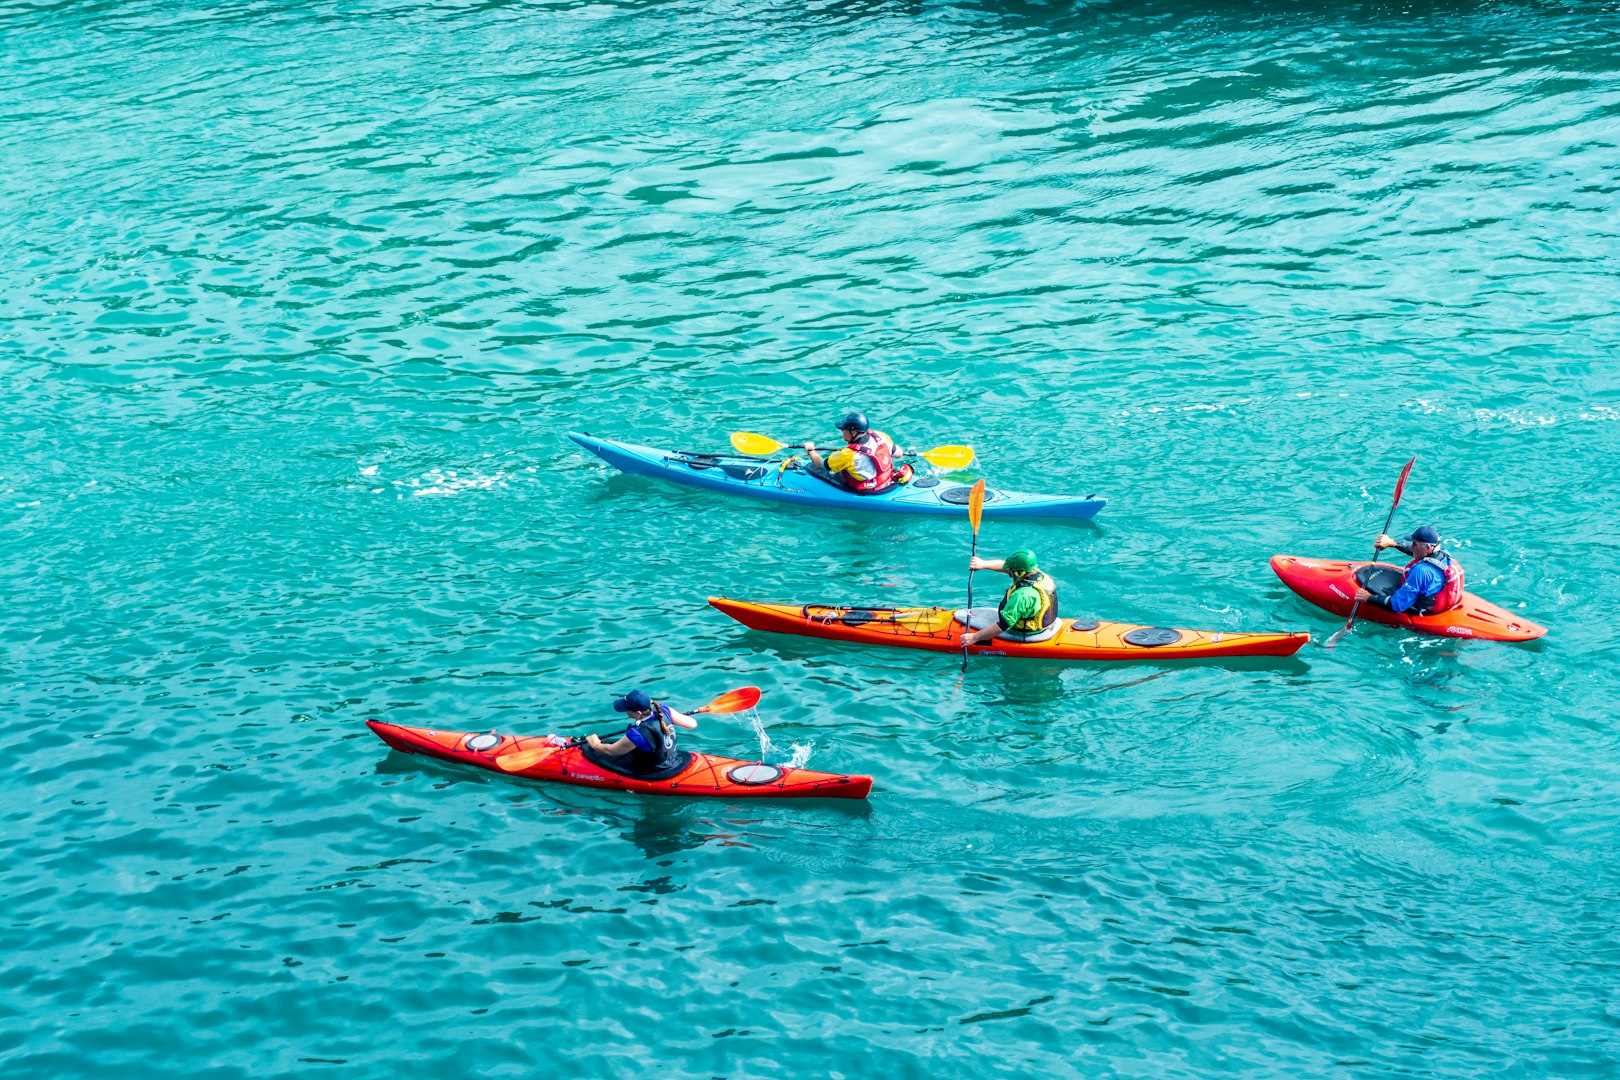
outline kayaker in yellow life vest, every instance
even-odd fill
[[[831,452],[824,458],[812,442],[801,445],[811,461],[806,471],[817,477],[859,494],[879,494],[911,478],[911,466],[897,464],[895,459],[907,453],[885,433],[872,430],[865,414],[852,411],[839,421],[838,428],[846,446]]]
[[[1039,570],[1035,554],[1027,549],[1021,549],[1001,560],[991,560],[975,557],[969,562],[972,570],[988,570],[1006,573],[1013,579],[999,604],[996,623],[964,635],[962,642],[964,646],[980,644],[998,637],[1017,640],[1035,637],[1048,630],[1057,622],[1058,616],[1055,579]]]

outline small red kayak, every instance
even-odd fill
[[[1362,604],[1356,617],[1425,634],[1513,642],[1535,640],[1547,634],[1547,629],[1465,591],[1461,605],[1449,611],[1423,616],[1400,614],[1372,604]],[[1272,569],[1285,584],[1304,599],[1335,614],[1348,617],[1357,585],[1377,574],[1396,575],[1392,581],[1398,585],[1401,568],[1393,565],[1305,558],[1279,554],[1270,560]]]
[[[516,777],[645,794],[745,799],[818,798],[865,799],[874,783],[870,776],[833,774],[694,753],[682,771],[663,779],[644,779],[620,774],[591,762],[580,747],[555,747],[544,737],[525,737],[411,727],[370,720],[366,725],[393,749],[477,767]],[[522,766],[514,767],[516,756],[522,754]]]

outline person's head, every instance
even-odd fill
[[[1003,567],[1008,573],[1018,576],[1023,576],[1034,572],[1038,569],[1038,565],[1035,554],[1028,549],[1019,549],[1006,557],[1003,563]]]
[[[616,712],[623,713],[632,719],[638,721],[644,719],[653,712],[651,698],[644,692],[640,690],[634,690],[613,701],[613,707]]]
[[[852,442],[869,431],[869,423],[864,413],[853,411],[844,416],[838,423],[838,429],[847,442]]]
[[[1423,525],[1416,530],[1406,539],[1415,557],[1422,558],[1432,553],[1440,547],[1441,539],[1437,530],[1432,525]]]

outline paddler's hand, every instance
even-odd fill
[[[808,441],[801,444],[800,449],[806,452],[813,451],[815,448],[813,443]]]
[[[1364,603],[1370,600],[1372,595],[1367,589],[1358,587],[1353,595],[1353,600],[1358,603]]]
[[[602,747],[601,741],[595,733],[591,733],[585,737],[585,742],[591,749],[600,751]]]
[[[1380,551],[1398,546],[1397,542],[1386,534],[1381,534],[1375,541],[1375,549]]]
[[[970,570],[975,571],[993,569],[999,568],[992,565],[992,560],[988,560],[975,556],[970,558]]]

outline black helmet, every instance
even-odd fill
[[[869,431],[869,422],[862,412],[850,412],[844,416],[838,424],[838,430],[854,429],[859,433],[863,434]]]

